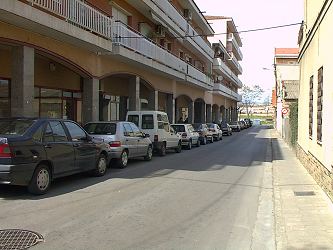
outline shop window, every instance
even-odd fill
[[[317,101],[317,140],[320,144],[322,141],[322,120],[323,102],[323,67],[321,67],[318,71],[318,83],[317,96],[318,94]]]
[[[1,79],[0,77],[0,117],[9,117],[10,115],[10,81],[7,79]]]

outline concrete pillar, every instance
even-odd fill
[[[176,105],[174,97],[173,99],[173,94],[167,94],[167,112],[170,124],[171,123],[175,123],[175,115],[174,117],[175,111],[175,105]]]
[[[210,104],[206,104],[206,121],[207,123],[211,123],[212,121],[212,105]]]
[[[149,110],[153,110],[157,111],[158,109],[158,104],[159,104],[158,100],[158,96],[159,94],[157,90],[152,90],[149,94],[148,106]]]
[[[34,94],[34,65],[35,67],[34,58],[34,49],[29,47],[23,46],[14,47],[12,51],[12,62],[11,73],[12,77],[11,82],[11,116],[15,117],[20,116],[31,117],[35,116],[33,108]]]
[[[141,110],[140,91],[140,77],[136,76],[135,78],[131,78],[129,81],[129,110],[133,111],[137,111]]]
[[[203,101],[201,104],[201,123],[206,123],[206,105]]]
[[[83,123],[86,123],[92,121],[99,121],[99,80],[95,78],[85,78],[83,82],[83,96],[82,111]]]
[[[193,122],[194,124],[194,101],[192,101],[189,103],[188,110],[188,122],[192,124]]]
[[[220,123],[221,123],[222,119],[222,114],[220,108],[217,110],[217,115],[216,113],[217,117],[217,122]]]

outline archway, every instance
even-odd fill
[[[200,98],[199,98],[195,100],[194,105],[194,122],[197,123],[205,123],[206,121],[206,105],[204,100]]]
[[[191,98],[189,96],[185,95],[181,95],[177,97],[175,101],[175,111],[176,113],[175,118],[175,122],[178,123],[193,123],[193,102]]]

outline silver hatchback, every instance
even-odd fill
[[[111,148],[110,156],[111,160],[111,164],[115,163],[118,167],[123,168],[127,166],[129,158],[144,157],[144,159],[148,161],[152,159],[153,150],[151,140],[148,138],[149,136],[140,131],[138,127],[133,123],[129,122],[117,121],[110,121],[108,122],[91,122],[86,124],[84,128],[92,138],[101,139],[109,144]]]

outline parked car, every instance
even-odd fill
[[[240,132],[241,130],[241,126],[239,122],[237,121],[233,121],[229,123],[229,124],[232,129],[232,131],[235,131]]]
[[[242,120],[238,121],[238,122],[240,125],[241,130],[248,128],[246,127],[246,123]]]
[[[247,118],[244,118],[244,121],[247,122],[249,127],[251,127],[253,123],[251,119]]]
[[[149,139],[149,135],[142,132],[139,129],[135,124],[130,122],[114,121],[115,122],[109,121],[111,122],[91,122],[86,124],[84,128],[92,138],[96,138],[101,139],[105,142],[109,144],[111,149],[110,152],[111,163],[115,163],[118,167],[122,168],[126,167],[128,163],[128,159],[133,158],[140,157],[144,157],[145,160],[150,161],[152,158],[153,148],[151,140]]]
[[[172,128],[182,137],[182,145],[188,147],[186,148],[191,149],[193,145],[196,145],[198,148],[200,145],[199,133],[195,132],[193,126],[190,124],[171,124]]]
[[[137,125],[139,129],[145,133],[150,135],[150,138],[153,142],[153,150],[158,151],[161,157],[165,155],[167,149],[174,149],[178,153],[180,153],[182,149],[182,137],[176,133],[170,125],[167,114],[165,112],[157,111],[127,111],[126,121],[132,122]]]
[[[109,156],[110,147],[108,144],[94,141],[79,124],[73,121],[58,119],[41,119],[23,118],[17,119],[13,118],[3,119],[0,119],[0,184],[7,184],[28,186],[29,193],[38,194],[44,194],[49,190],[52,180],[56,178],[74,174],[74,173],[90,171],[94,176],[103,176],[106,172],[109,161]]]
[[[199,133],[199,137],[201,144],[206,145],[207,143],[207,141],[214,142],[214,140],[212,132],[210,131],[209,130],[207,125],[202,123],[194,123],[192,125],[195,131]]]
[[[218,124],[212,123],[208,123],[207,125],[209,129],[209,131],[211,131],[213,135],[213,139],[217,141],[220,140],[222,140],[222,131],[219,126]]]
[[[225,135],[232,135],[232,129],[228,123],[224,122],[222,122],[221,125],[222,134]]]

